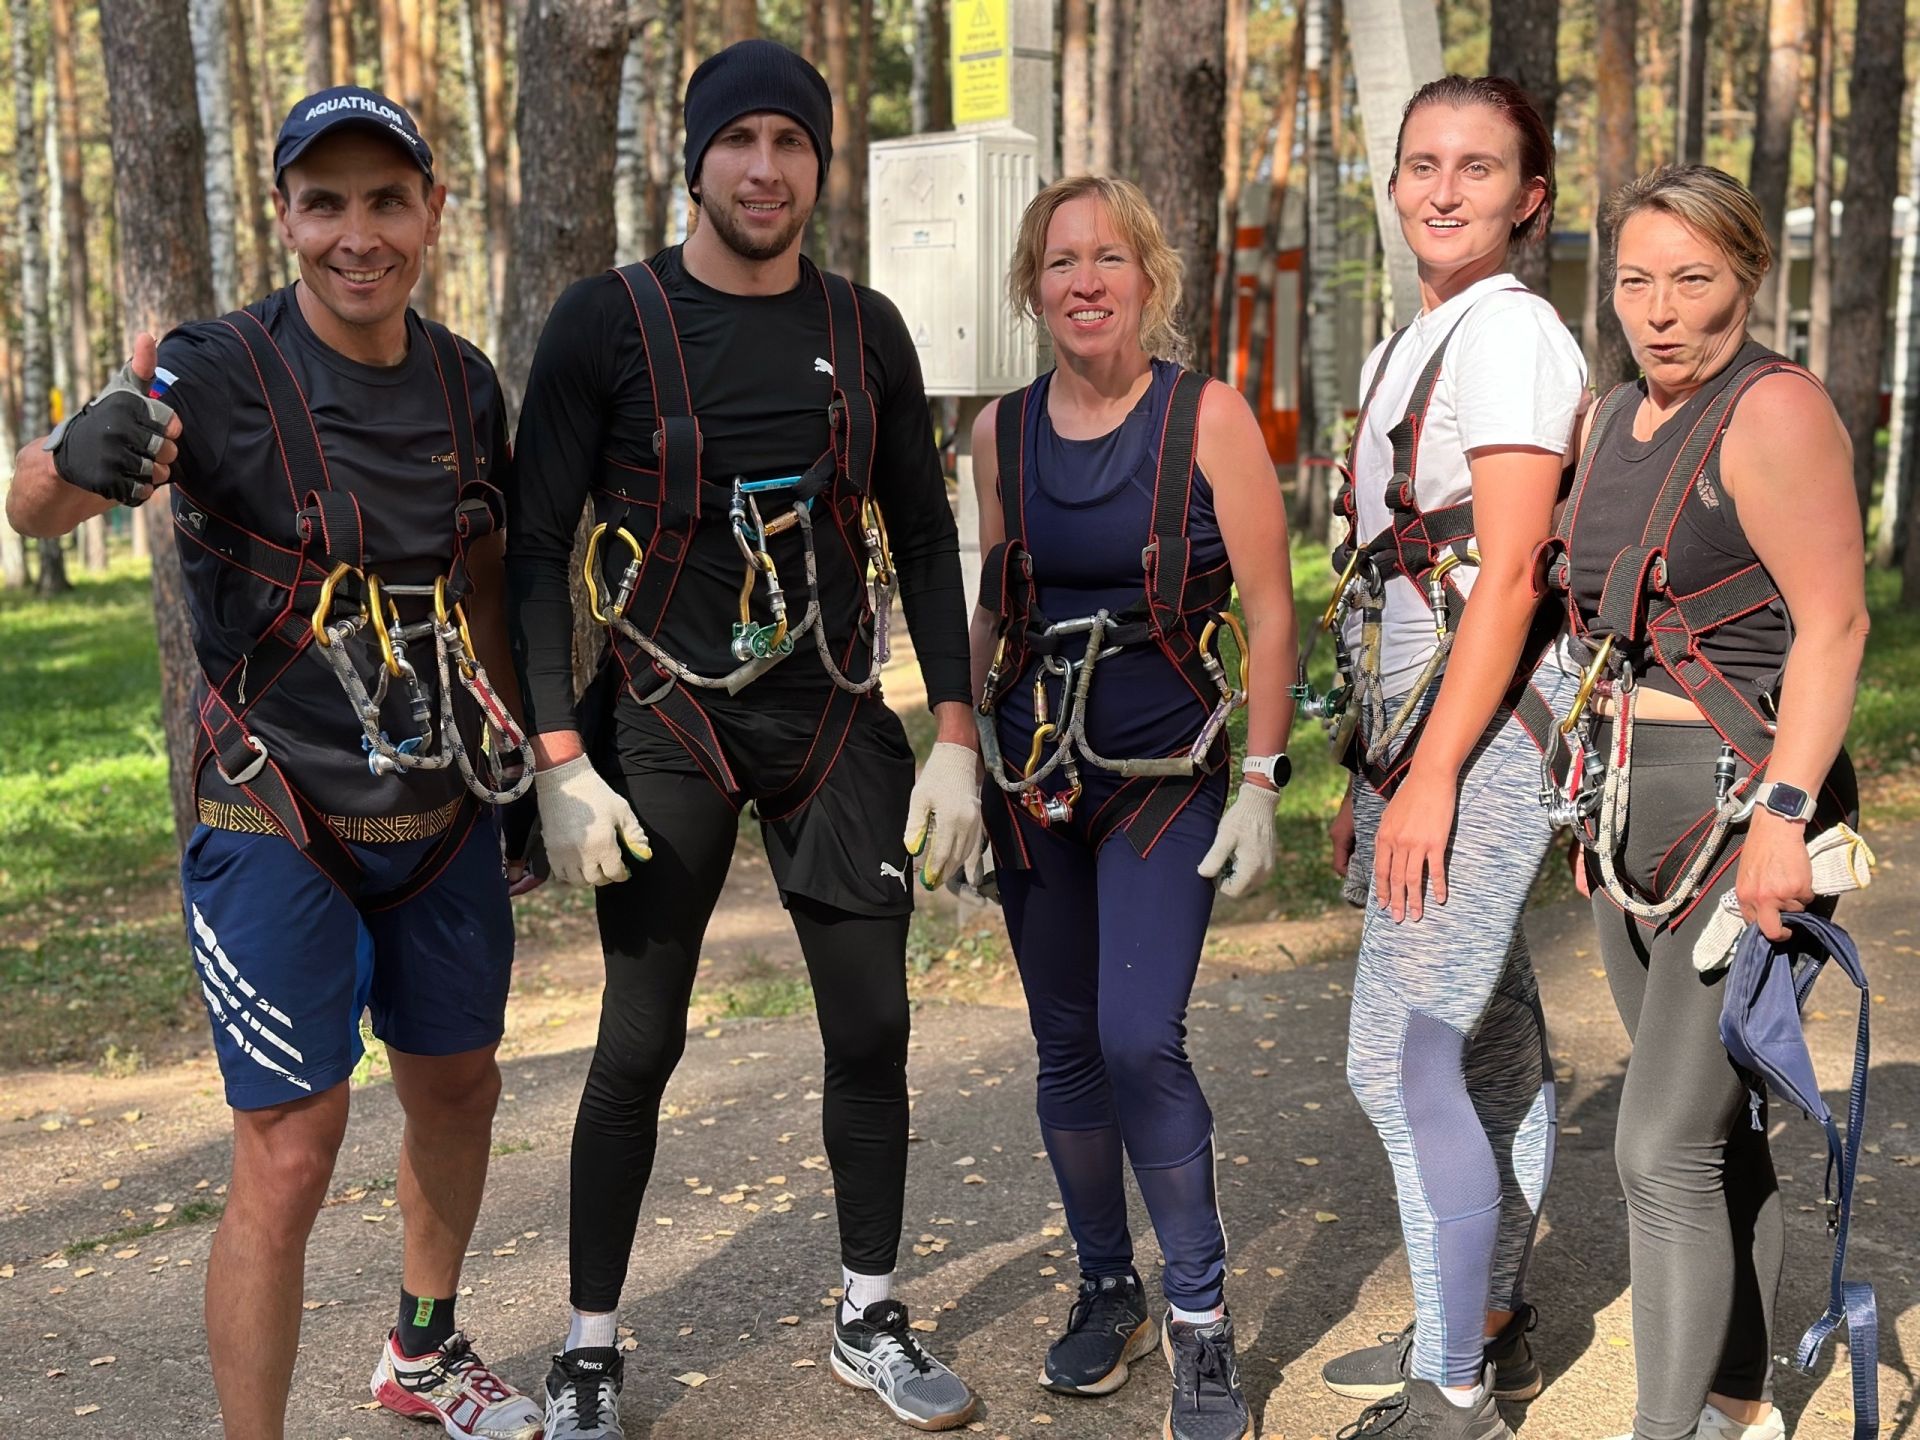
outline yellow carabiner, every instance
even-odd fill
[[[390,674],[397,678],[404,675],[390,634],[387,616],[381,605],[381,585],[377,576],[369,574],[365,577],[368,591],[367,612],[381,650],[383,661]],[[398,609],[389,598],[386,603],[386,610],[391,611],[393,622],[398,623]]]
[[[1456,551],[1448,551],[1435,564],[1429,573],[1429,583],[1442,580],[1453,569],[1464,563],[1476,566],[1480,564],[1480,555],[1476,548],[1470,547],[1463,553]]]
[[[1592,660],[1583,673],[1573,704],[1567,717],[1558,727],[1562,736],[1570,736],[1578,724],[1586,708],[1612,650],[1614,639],[1612,635],[1604,637]]]
[[[1246,635],[1239,617],[1229,610],[1223,610],[1213,619],[1209,620],[1203,628],[1199,641],[1199,649],[1204,655],[1210,644],[1214,645],[1214,658],[1218,662],[1219,656],[1216,640],[1217,632],[1223,623],[1235,637],[1238,655],[1239,688],[1243,694],[1247,692],[1249,672],[1249,655]]]
[[[311,618],[312,633],[317,644],[324,648],[332,644],[327,630],[336,589],[341,580],[350,574],[360,575],[360,571],[349,563],[341,562],[336,565],[322,584],[319,598]]]
[[[1348,563],[1338,578],[1328,605],[1320,618],[1320,630],[1331,631],[1340,602],[1355,574],[1362,551],[1359,545],[1355,544]]]
[[[862,526],[877,536],[877,552],[873,558],[876,578],[882,584],[890,584],[893,574],[889,535],[878,505],[872,497],[868,496],[862,501],[861,516]]]
[[[603,521],[590,530],[583,560],[583,577],[588,594],[590,615],[597,624],[610,625],[622,608],[617,603],[613,613],[602,612],[598,579],[598,543],[609,526]],[[641,545],[623,525],[614,529],[615,537],[627,545],[633,554],[632,564],[638,565],[645,559]]]
[[[1046,741],[1058,733],[1055,725],[1050,722],[1042,722],[1035,727],[1027,763],[1021,773],[1023,777],[1030,775],[1039,763],[1041,752]]]
[[[449,613],[457,626],[464,652],[458,663],[463,673],[470,677],[474,672],[476,657],[472,639],[462,603],[455,601],[450,612],[446,602],[447,576],[436,577],[434,593],[434,610],[436,621],[442,628],[449,623]]]

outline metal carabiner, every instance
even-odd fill
[[[1340,605],[1354,577],[1363,552],[1362,547],[1355,543],[1349,561],[1336,582],[1329,603],[1321,617],[1318,629],[1325,631],[1332,631]]]
[[[1582,674],[1581,680],[1568,715],[1558,726],[1561,736],[1571,736],[1584,713],[1613,648],[1614,636],[1608,634],[1603,639],[1593,658]]]
[[[610,612],[603,612],[600,603],[597,556],[599,541],[609,526],[603,521],[590,530],[583,561],[583,577],[588,594],[590,614],[596,623],[606,625],[623,616],[631,598],[644,558],[644,552],[639,542],[623,525],[614,527],[615,538],[626,544],[630,550],[632,557],[623,575]]]
[[[1222,624],[1234,635],[1239,658],[1238,668],[1239,688],[1243,696],[1247,692],[1249,680],[1249,655],[1246,634],[1239,617],[1230,610],[1222,610],[1214,619],[1210,619],[1203,628],[1198,647],[1204,661],[1207,657],[1209,643],[1214,641]],[[1212,664],[1220,667],[1217,644],[1212,655]]]
[[[358,568],[346,562],[337,563],[322,584],[319,597],[311,618],[312,631],[315,642],[324,649],[332,643],[327,630],[335,593],[340,581],[350,574],[364,578]]]
[[[876,581],[883,585],[891,585],[893,577],[893,570],[888,533],[877,503],[871,496],[866,496],[861,503],[861,522],[874,566]]]
[[[433,602],[436,624],[443,629],[448,628],[450,618],[459,635],[463,653],[458,662],[464,676],[471,678],[477,662],[474,646],[462,603],[455,601],[449,610],[446,600],[447,577],[443,575],[435,579]]]
[[[390,633],[387,615],[382,608],[381,583],[376,575],[368,574],[366,580],[368,595],[366,610],[380,647],[383,661],[389,673],[396,678],[410,676],[411,672],[396,653],[394,642]],[[386,602],[386,610],[391,611],[393,624],[397,626],[399,622],[398,608],[389,598]]]

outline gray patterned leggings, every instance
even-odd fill
[[[1472,1386],[1482,1378],[1485,1312],[1517,1308],[1553,1156],[1557,1119],[1548,1036],[1521,921],[1521,911],[1553,835],[1538,800],[1540,752],[1510,716],[1484,735],[1462,772],[1454,835],[1447,859],[1448,902],[1427,905],[1422,919],[1398,924],[1369,894],[1354,987],[1347,1064],[1349,1084],[1384,1142],[1393,1170],[1416,1302],[1412,1375],[1441,1385]],[[1363,780],[1354,786],[1356,843],[1348,898],[1371,885],[1373,847],[1385,805]],[[1565,711],[1573,688],[1548,657],[1533,679],[1557,714]]]

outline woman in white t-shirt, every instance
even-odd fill
[[[1546,242],[1555,189],[1548,128],[1524,93],[1505,79],[1448,77],[1421,88],[1404,110],[1390,190],[1418,266],[1423,313],[1371,355],[1362,378],[1363,407],[1350,455],[1352,536],[1359,541],[1345,638],[1357,682],[1356,775],[1334,828],[1334,863],[1367,911],[1353,994],[1347,1076],[1392,1160],[1414,1291],[1414,1321],[1403,1333],[1329,1363],[1324,1378],[1338,1393],[1374,1401],[1348,1434],[1493,1440],[1510,1435],[1494,1400],[1530,1398],[1542,1383],[1526,1339],[1534,1315],[1521,1296],[1539,1202],[1551,1167],[1555,1122],[1552,1064],[1520,915],[1552,834],[1538,795],[1548,714],[1565,711],[1571,690],[1542,633],[1531,559],[1550,534],[1564,456],[1585,389],[1582,357],[1556,312],[1508,272],[1514,246]]]

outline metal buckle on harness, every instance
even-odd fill
[[[229,785],[236,787],[242,786],[256,778],[268,762],[269,753],[264,743],[255,735],[248,733],[243,736],[243,743],[255,753],[255,758],[236,775],[229,775],[222,766],[216,752],[213,758],[215,769],[220,778]]]

